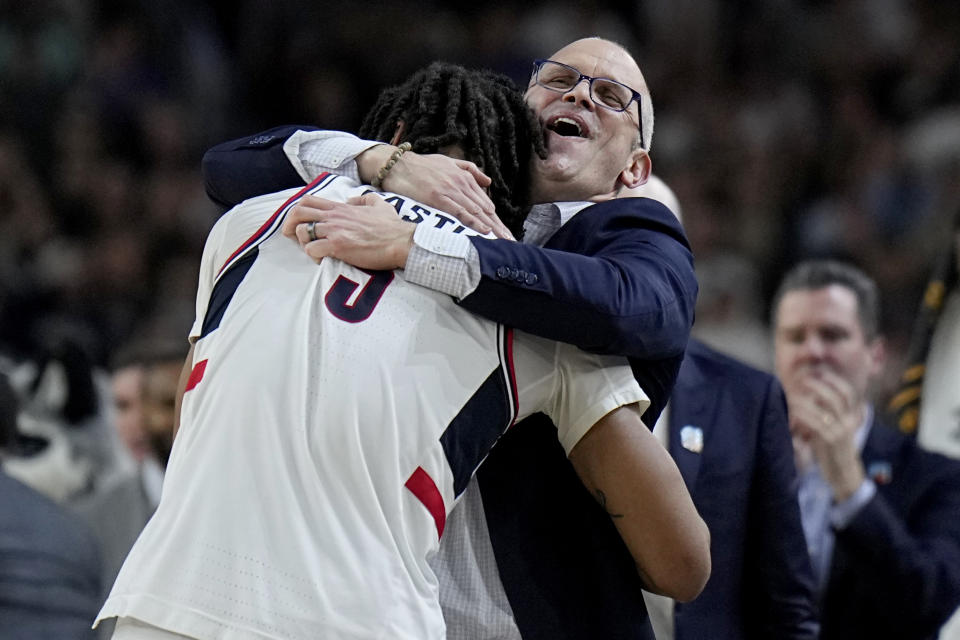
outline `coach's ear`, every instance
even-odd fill
[[[405,132],[405,122],[402,120],[398,120],[393,138],[391,139],[390,144],[396,146],[403,140]]]
[[[629,189],[637,187],[641,185],[646,181],[650,174],[652,166],[651,160],[647,152],[640,148],[631,151],[631,155],[626,167],[622,170],[619,177],[621,185]]]

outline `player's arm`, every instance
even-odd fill
[[[552,365],[557,374],[554,387],[547,391],[538,386],[521,386],[521,395],[549,417],[556,427],[558,439],[580,481],[606,511],[631,555],[647,589],[683,601],[693,598],[701,591],[710,573],[709,534],[705,524],[697,512],[679,470],[670,455],[641,421],[641,414],[650,411],[650,395],[634,379],[631,367],[624,358],[591,354],[567,345],[553,343],[556,350]],[[527,361],[534,361],[521,350],[550,343],[518,333],[514,343],[517,354],[515,365],[519,384],[530,377]]]
[[[606,415],[583,436],[570,453],[569,458],[580,479],[609,515],[633,557],[646,587],[652,591],[685,603],[700,593],[709,577],[711,564],[709,530],[697,512],[681,475],[673,460],[651,432],[642,425],[636,405],[627,405]]]

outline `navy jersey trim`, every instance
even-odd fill
[[[242,244],[227,259],[218,272],[198,339],[203,338],[218,328],[227,309],[234,295],[259,254],[259,246],[281,228],[283,222],[288,212],[304,195],[322,190],[334,181],[337,177],[327,173],[323,173],[312,182],[292,196],[282,205]]]
[[[213,289],[198,339],[201,339],[218,328],[225,312],[238,288],[256,259],[259,253],[258,247],[254,247],[234,263],[217,281]]]
[[[477,468],[500,437],[513,424],[517,414],[516,385],[513,366],[512,343],[512,330],[498,325],[498,350],[501,362],[463,407],[441,435],[440,441],[454,478],[454,497],[462,494]]]
[[[292,196],[282,205],[238,248],[228,257],[218,272],[218,277],[228,270],[234,261],[238,259],[247,251],[263,242],[270,237],[281,227],[282,223],[290,209],[305,195],[311,192],[320,191],[334,181],[336,177],[328,173],[322,173],[316,179]]]

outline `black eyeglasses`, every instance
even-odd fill
[[[588,80],[590,98],[597,105],[616,112],[622,112],[628,109],[632,102],[637,101],[641,148],[645,146],[643,136],[641,107],[642,101],[641,94],[627,85],[611,79],[600,77],[596,78],[585,75],[575,68],[565,64],[545,59],[536,59],[533,72],[535,83],[546,89],[560,93],[566,93],[572,90],[583,80]]]

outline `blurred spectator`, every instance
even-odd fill
[[[621,41],[641,59],[659,107],[656,171],[675,188],[691,214],[688,235],[705,274],[750,272],[763,307],[784,265],[812,255],[850,255],[875,274],[889,304],[881,310],[895,360],[901,358],[927,267],[926,256],[960,197],[960,166],[955,141],[960,139],[960,8],[937,0],[824,3],[647,2],[635,5],[597,0],[576,5],[510,2],[491,5],[407,0],[370,7],[346,2],[311,3],[306,0],[237,3],[123,0],[98,3],[43,0],[25,8],[9,5],[0,36],[0,222],[0,346],[27,357],[37,354],[50,330],[69,332],[101,366],[118,345],[139,334],[187,332],[193,288],[170,261],[196,262],[216,210],[205,201],[197,169],[201,152],[215,142],[273,121],[315,121],[332,128],[356,129],[361,113],[354,105],[370,103],[379,89],[433,59],[491,66],[526,83],[531,54],[590,33]],[[735,299],[721,286],[717,296],[704,296],[703,331],[720,308],[722,336],[748,344],[757,327],[754,293]],[[738,348],[754,364],[766,358],[762,348]],[[390,40],[390,55],[356,43]],[[731,338],[726,331],[736,323],[752,327]],[[738,322],[728,308],[750,308]],[[394,38],[397,24],[404,24],[404,38]]]
[[[0,471],[0,618],[3,622],[3,636],[12,640],[34,640],[38,638],[55,638],[69,640],[92,638],[91,623],[98,609],[100,590],[99,555],[94,537],[80,520],[49,499]],[[5,375],[0,374],[0,461],[18,452],[17,419],[17,398]]]
[[[276,121],[319,122],[326,126],[356,129],[362,112],[353,105],[371,103],[377,91],[433,59],[492,66],[526,83],[531,54],[588,33],[610,37],[630,47],[642,63],[658,106],[655,170],[675,188],[690,215],[687,229],[705,285],[697,331],[759,365],[767,340],[754,341],[758,325],[753,282],[731,293],[731,273],[755,280],[763,307],[787,265],[815,255],[851,256],[875,276],[886,303],[880,310],[892,362],[904,360],[914,313],[924,290],[931,253],[941,246],[960,195],[960,4],[933,0],[722,2],[585,2],[580,5],[509,1],[486,5],[428,0],[376,4],[298,0],[221,2],[114,0],[99,3],[41,0],[6,4],[0,31],[0,294],[0,349],[26,361],[39,361],[55,338],[69,337],[99,366],[133,336],[185,335],[192,317],[195,267],[216,209],[205,201],[198,169],[201,152],[216,142]],[[892,366],[878,383],[880,394],[890,391]],[[359,45],[366,42],[391,42],[390,51]]]
[[[842,262],[808,261],[796,267],[785,276],[774,301],[775,363],[787,395],[795,452],[801,474],[800,503],[805,534],[821,592],[821,637],[825,640],[935,638],[939,628],[960,602],[960,462],[920,449],[914,440],[883,424],[869,400],[869,389],[884,367],[884,345],[879,329],[877,287],[864,273]]]
[[[177,417],[175,412],[178,382],[188,350],[188,344],[186,340],[161,350],[157,350],[152,357],[145,362],[143,378],[143,405],[144,425],[151,447],[151,454],[165,467],[173,444],[174,428]]]
[[[76,504],[74,509],[91,527],[99,540],[102,551],[102,590],[98,603],[104,601],[130,549],[159,503],[164,471],[172,444],[176,387],[188,348],[187,340],[136,343],[118,353],[113,375],[114,425],[136,464],[135,471],[119,480],[103,491],[92,495]],[[112,619],[100,624],[97,629],[98,638],[109,638],[115,625]]]
[[[108,424],[104,408],[107,395],[106,382],[92,365],[83,348],[68,339],[62,339],[43,351],[37,358],[3,366],[20,398],[19,430],[22,436],[29,438],[30,446],[21,448],[17,455],[9,455],[4,462],[4,471],[59,503],[68,504],[102,490],[124,471],[118,439]]]
[[[111,377],[111,384],[113,407],[113,424],[125,448],[126,452],[136,465],[140,464],[150,452],[148,437],[144,426],[143,397],[144,358],[140,349],[129,347],[118,352],[114,359]]]
[[[735,357],[756,368],[769,371],[772,367],[772,355],[768,336],[770,331],[763,320],[764,314],[760,275],[752,264],[742,256],[734,254],[717,254],[697,261],[697,275],[700,288],[697,304],[697,315],[693,335],[715,349]]]

